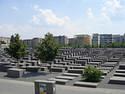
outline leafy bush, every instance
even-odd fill
[[[85,79],[85,81],[92,82],[96,82],[100,81],[102,73],[99,69],[96,69],[96,68],[92,66],[89,66],[85,68],[83,76]]]

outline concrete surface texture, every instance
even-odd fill
[[[18,81],[5,79],[0,79],[0,94],[34,94],[34,84],[35,83],[31,82]],[[96,88],[90,88],[78,87],[68,86],[56,85],[56,94],[125,94],[125,90],[113,89]]]

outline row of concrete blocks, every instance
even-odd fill
[[[56,76],[55,78],[51,78],[47,80],[55,81],[57,85],[58,84],[65,85],[66,84],[71,80],[75,79],[76,77],[80,77],[80,74],[68,73],[63,73],[62,76]],[[97,82],[86,82],[82,81],[78,81],[73,84],[75,86],[88,87],[96,88],[98,86],[99,82],[95,83]],[[102,76],[101,79],[104,79],[105,76]]]
[[[125,64],[120,64],[119,67],[118,71],[117,69],[116,71],[113,76],[114,77],[111,77],[109,82],[110,84],[114,84],[125,85]]]

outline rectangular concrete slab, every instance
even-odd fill
[[[125,77],[123,77],[113,76],[112,78],[111,76],[109,83],[112,84],[116,84],[125,85]]]
[[[81,74],[69,73],[64,73],[61,75],[68,76],[77,77],[81,76]]]
[[[87,82],[83,82],[77,81],[79,82],[75,82],[74,85],[77,86],[90,87],[96,88],[98,85],[98,83]]]
[[[125,73],[114,73],[114,77],[115,76],[125,77]]]
[[[65,84],[70,80],[59,79],[53,78],[49,78],[51,79],[47,79],[51,81],[56,81],[56,84]]]
[[[83,73],[83,69],[68,69],[68,73],[73,73],[82,74]]]
[[[60,79],[71,80],[75,79],[75,77],[65,76],[57,76],[54,78]]]
[[[117,71],[116,69],[116,72],[121,73],[125,73],[125,70],[118,69]]]

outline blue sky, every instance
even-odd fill
[[[19,33],[22,38],[25,38],[42,37],[48,32],[52,33],[54,35],[65,35],[69,37],[73,37],[74,35],[81,34],[88,34],[92,35],[94,33],[101,33],[120,34],[124,34],[125,30],[125,0],[0,0],[0,36],[5,36],[9,37],[11,35],[15,33]]]

